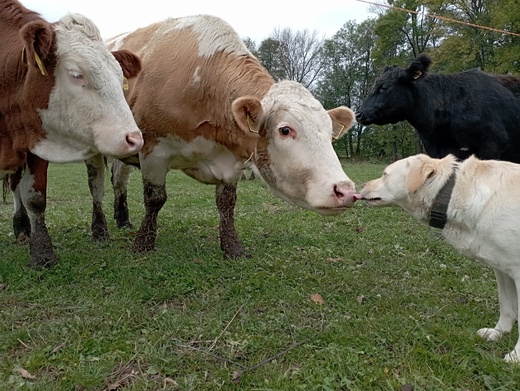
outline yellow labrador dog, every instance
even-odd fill
[[[423,154],[418,154],[398,161],[388,166],[380,178],[367,182],[359,192],[363,200],[374,206],[399,206],[421,222],[442,228],[442,234],[446,240],[463,255],[482,262],[494,269],[497,280],[500,312],[498,321],[494,328],[481,328],[476,334],[490,341],[496,341],[505,333],[509,333],[518,319],[518,311],[520,284],[520,242],[518,238],[520,226],[520,164],[493,160],[481,160],[471,157],[460,163],[454,156],[450,155],[442,159],[435,159]],[[512,351],[505,356],[506,362],[520,362],[520,338]]]

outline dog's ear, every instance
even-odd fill
[[[427,162],[421,161],[416,164],[412,165],[409,171],[408,175],[406,179],[406,185],[408,193],[413,193],[423,186],[426,180],[434,175],[436,170],[434,166]]]

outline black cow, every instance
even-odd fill
[[[432,60],[425,54],[421,54],[405,69],[394,66],[387,66],[382,74],[377,80],[356,115],[358,122],[364,125],[374,124],[381,125],[407,120],[417,131],[428,154],[435,158],[441,158],[451,153],[463,160],[473,154],[482,159],[499,159],[520,163],[520,78],[512,76],[488,74],[478,70],[449,74],[427,73]]]

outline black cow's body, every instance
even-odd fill
[[[499,159],[520,163],[520,79],[512,76],[494,75],[475,70],[451,74],[436,74],[427,72],[431,61],[427,55],[421,54],[405,69],[394,66],[386,67],[384,72],[376,81],[369,95],[364,101],[356,115],[358,122],[364,125],[374,124],[381,125],[407,120],[417,131],[428,154],[435,158],[441,158],[451,153],[463,160],[473,154],[482,159]]]

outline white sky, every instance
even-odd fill
[[[20,0],[24,6],[39,13],[50,22],[55,22],[68,12],[80,13],[92,19],[99,28],[104,39],[151,24],[169,17],[178,17],[199,14],[211,14],[223,18],[235,29],[242,38],[248,37],[259,43],[270,35],[275,28],[289,28],[295,31],[307,29],[329,38],[334,34],[350,19],[359,22],[375,15],[369,11],[369,5],[356,0],[322,0],[314,1],[258,0],[254,1],[246,0],[235,1],[219,0],[101,0]]]

